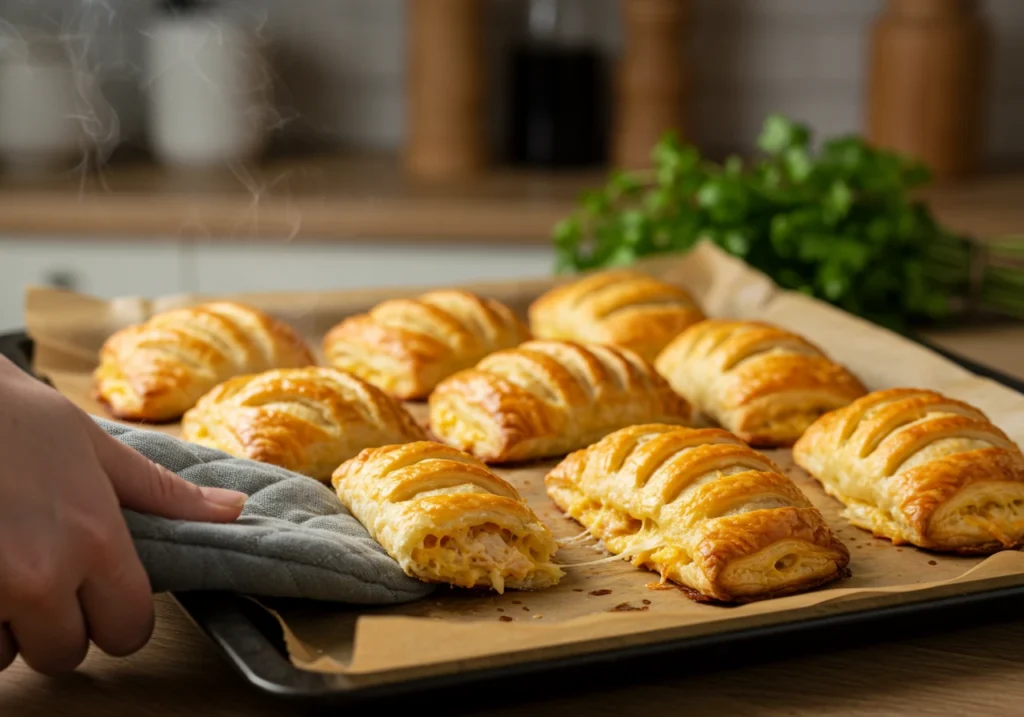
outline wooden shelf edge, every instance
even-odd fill
[[[250,240],[366,241],[458,243],[541,246],[551,244],[551,230],[572,208],[522,206],[514,202],[421,201],[386,199],[314,201],[292,200],[245,200],[223,199],[207,201],[147,196],[120,196],[92,197],[82,200],[24,196],[11,198],[0,195],[0,234],[122,237],[138,239],[185,238],[217,240],[243,239]]]
[[[575,210],[580,192],[602,184],[606,176],[598,170],[563,172],[495,168],[470,181],[428,182],[409,177],[395,156],[368,156],[281,158],[244,171],[182,172],[137,162],[110,166],[99,177],[56,177],[31,183],[0,177],[0,234],[47,235],[102,235],[110,237],[189,237],[213,239],[300,239],[312,241],[365,241],[548,245],[555,225]]]
[[[441,183],[416,181],[404,173],[395,157],[290,158],[268,163],[246,175],[169,172],[147,164],[114,165],[99,179],[84,183],[67,177],[31,184],[0,178],[0,235],[19,237],[49,236],[135,240],[188,239],[215,241],[385,242],[395,244],[454,244],[549,247],[554,226],[577,209],[580,194],[603,185],[607,175],[599,170],[564,172],[523,171],[496,168],[471,181]],[[1024,233],[1024,176],[1018,174],[990,174],[955,186],[937,186],[922,193],[939,220],[953,229],[982,238]]]

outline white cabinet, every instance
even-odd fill
[[[434,245],[426,243],[326,243],[264,244],[223,242],[198,244],[196,251],[196,290],[206,293],[273,291],[310,291],[399,286],[437,286],[493,280],[531,278],[551,274],[554,266],[554,250],[548,246]]]
[[[175,293],[184,290],[187,279],[185,269],[188,265],[185,248],[177,242],[148,239],[129,241],[99,241],[88,238],[69,239],[41,238],[17,239],[4,237],[0,239],[0,333],[23,327],[24,323],[23,299],[25,287],[29,285],[62,286],[85,293],[108,298],[129,295],[149,296]]]
[[[550,246],[469,244],[436,245],[425,242],[293,242],[209,240],[197,243],[175,238],[158,239],[112,240],[42,238],[20,239],[0,237],[0,333],[23,327],[23,296],[26,285],[55,285],[106,298],[121,296],[157,296],[194,291],[213,294],[265,291],[311,291],[398,286],[436,286],[544,276],[553,272],[554,252]]]

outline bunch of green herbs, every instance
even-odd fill
[[[941,227],[925,204],[912,195],[932,179],[926,167],[902,156],[873,147],[855,135],[829,139],[815,152],[810,129],[776,114],[767,118],[758,145],[763,154],[748,162],[734,156],[719,164],[706,160],[697,149],[669,133],[654,147],[650,172],[613,172],[606,186],[583,196],[578,212],[558,224],[554,233],[559,273],[630,264],[642,256],[685,251],[704,238],[767,274],[783,287],[823,299],[854,314],[901,332],[916,323],[945,319],[967,306],[1024,318],[1024,241],[987,242],[983,273],[971,277],[978,255],[974,241]]]

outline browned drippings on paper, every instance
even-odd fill
[[[450,670],[467,660],[480,667],[696,635],[912,601],[957,592],[1024,584],[1024,553],[1009,550],[984,559],[938,555],[906,547],[901,550],[851,526],[840,514],[841,504],[827,497],[817,483],[794,465],[790,450],[766,451],[820,509],[840,539],[851,549],[850,577],[808,593],[732,607],[695,603],[654,574],[620,561],[570,568],[560,585],[547,591],[497,594],[440,587],[432,596],[406,605],[371,609],[293,601],[262,601],[281,622],[292,662],[302,669],[351,674],[369,683]],[[807,297],[778,290],[767,278],[706,243],[686,256],[645,261],[638,267],[688,288],[709,315],[761,319],[801,333],[858,374],[871,390],[899,386],[935,389],[978,406],[1015,441],[1024,444],[1024,396],[969,372],[915,344]],[[92,400],[90,375],[100,344],[114,330],[164,309],[212,298],[199,296],[104,301],[67,292],[34,289],[27,296],[27,328],[37,343],[36,368],[86,411],[104,416],[104,408]],[[319,338],[337,321],[393,296],[416,294],[423,288],[326,293],[219,296],[246,302],[290,322],[319,349]],[[560,540],[580,536],[583,527],[564,517],[545,494],[543,478],[557,460],[496,470],[516,487]],[[531,300],[555,283],[554,278],[462,287],[502,300],[522,314]],[[591,541],[580,539],[559,551],[560,562],[581,564],[607,555]],[[409,404],[417,419],[426,419],[424,403]],[[176,435],[177,424],[148,427]]]

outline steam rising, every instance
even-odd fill
[[[83,0],[77,3],[70,3],[72,9],[63,20],[60,35],[66,47],[77,91],[75,101],[77,116],[83,135],[83,158],[78,166],[83,188],[90,172],[103,167],[120,142],[121,136],[120,120],[116,110],[104,95],[101,82],[109,73],[139,70],[114,56],[101,58],[100,53],[93,51],[96,37],[120,36],[122,31],[117,14],[108,0]]]
[[[31,40],[42,35],[56,38],[74,77],[73,118],[78,125],[81,144],[81,157],[70,170],[79,186],[81,202],[98,192],[112,191],[105,175],[114,151],[127,144],[148,144],[146,116],[148,93],[156,77],[150,76],[144,59],[153,4],[125,0],[0,0],[5,19],[0,19],[0,56],[10,57]],[[271,39],[268,29],[268,13],[263,3],[239,0],[233,3],[218,2],[220,16],[206,16],[212,30],[206,42],[224,42],[222,18],[246,28],[260,53],[259,60],[248,65],[256,72],[254,83],[256,99],[247,109],[261,125],[268,139],[302,117],[296,109],[282,106],[281,100],[290,100],[287,87],[280,86],[269,62]],[[245,240],[261,229],[261,210],[272,197],[275,207],[262,213],[272,220],[276,236],[291,241],[301,229],[303,208],[293,200],[290,184],[295,170],[272,171],[264,167],[258,169],[244,162],[230,162],[223,168],[251,198],[231,227],[217,226],[217,236]],[[181,216],[177,234],[186,243],[212,236],[201,189],[193,195],[197,201]],[[285,318],[310,339],[315,328],[311,314],[300,312]],[[209,82],[189,48],[183,46],[180,59]],[[315,169],[303,168],[303,196],[309,199]]]
[[[75,89],[73,118],[81,136],[81,157],[71,171],[79,181],[83,200],[88,187],[110,190],[103,173],[114,152],[125,143],[136,140],[146,143],[146,123],[123,122],[115,105],[126,107],[126,102],[144,108],[140,119],[145,117],[146,95],[157,77],[149,74],[142,54],[146,42],[153,40],[148,31],[150,6],[126,0],[81,0],[53,3],[37,0],[21,0],[7,4],[5,15],[18,17],[21,22],[0,21],[0,52],[9,57],[41,34],[57,37],[71,70]],[[270,41],[267,10],[258,2],[219,3],[218,15],[203,16],[211,31],[204,41],[224,43],[224,20],[239,24],[249,32],[261,54],[258,62],[248,63],[255,73],[253,102],[245,110],[269,137],[300,117],[298,111],[274,106],[276,78],[266,57]],[[239,233],[259,227],[259,207],[269,196],[284,197],[289,239],[294,238],[301,226],[300,211],[291,203],[286,190],[291,172],[283,171],[274,176],[265,171],[258,171],[244,162],[229,162],[225,167],[252,197],[249,209],[234,227]],[[196,48],[182,42],[180,62],[191,64],[190,71],[213,84],[196,61]],[[209,235],[198,217],[182,217],[181,233]],[[112,84],[134,89],[130,97],[108,96]],[[135,137],[133,130],[141,130],[141,137]]]

